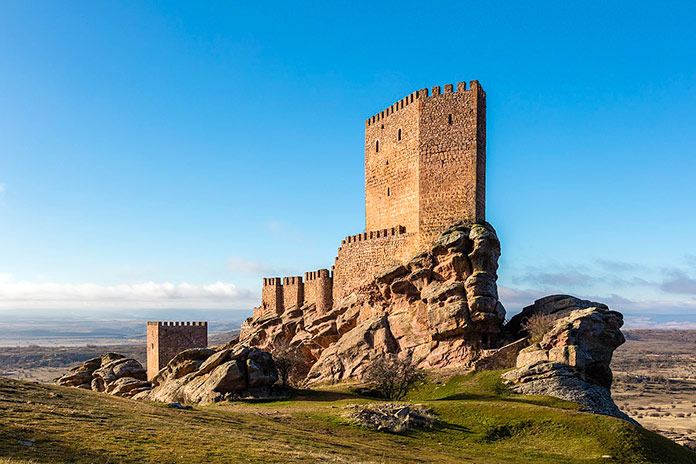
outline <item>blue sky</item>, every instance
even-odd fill
[[[8,314],[20,309],[249,308],[258,302],[262,275],[297,274],[331,265],[341,239],[364,228],[363,120],[416,89],[477,78],[487,92],[488,116],[487,218],[497,229],[503,245],[500,273],[501,298],[511,313],[543,295],[560,291],[601,300],[631,315],[634,322],[692,320],[696,310],[696,40],[693,3],[550,2],[524,6],[515,2],[342,3],[164,2],[5,2],[0,13],[0,310]]]

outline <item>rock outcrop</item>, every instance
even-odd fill
[[[184,404],[192,404],[207,403],[244,397],[271,397],[271,389],[278,377],[271,354],[256,348],[249,348],[240,344],[233,347],[217,350],[202,348],[183,351],[173,358],[152,380],[153,389],[134,397],[138,399],[148,399],[161,402],[178,402]]]
[[[108,353],[88,360],[79,366],[72,369],[55,381],[60,385],[82,388],[124,397],[132,397],[151,388],[150,384],[146,379],[146,372],[142,365],[136,360],[116,353]]]
[[[529,346],[520,350],[516,359],[516,369],[505,373],[503,377],[514,390],[524,394],[552,396],[582,404],[587,411],[632,420],[618,409],[610,395],[612,376],[610,365],[613,351],[625,341],[620,329],[623,323],[622,315],[603,304],[580,299],[566,295],[555,295],[538,300],[512,319],[508,325],[509,330],[522,335],[524,321],[534,314],[547,314],[553,321],[540,340],[533,340]]]
[[[146,399],[161,402],[189,404],[209,403],[226,399],[245,397],[271,397],[273,385],[279,380],[271,353],[259,349],[238,345],[232,348],[214,349],[205,348],[191,349],[181,352],[170,361],[150,382],[146,381],[146,371],[138,361],[115,353],[107,353],[97,358],[91,359],[71,370],[55,381],[61,385],[89,389],[109,394],[137,399]]]
[[[385,432],[394,433],[400,433],[414,429],[430,429],[436,424],[436,417],[433,411],[421,405],[414,405],[394,403],[386,403],[384,404],[350,405],[346,407],[348,419],[354,421],[363,426]]]
[[[304,368],[299,371],[311,383],[340,381],[349,378],[360,377],[370,360],[384,353],[408,356],[421,368],[469,366],[482,349],[499,346],[505,311],[498,298],[496,282],[500,245],[494,229],[488,224],[459,223],[444,232],[431,249],[416,256],[408,262],[388,270],[365,284],[336,304],[327,313],[318,313],[313,305],[290,308],[279,314],[264,315],[246,321],[242,327],[239,340],[242,344],[268,349],[288,343],[302,353],[306,361]]]

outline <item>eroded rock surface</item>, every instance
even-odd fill
[[[582,404],[590,412],[609,415],[631,421],[625,414],[620,411],[611,398],[610,391],[612,380],[610,364],[613,351],[625,341],[620,329],[623,323],[622,315],[603,304],[580,299],[566,295],[555,295],[538,300],[510,321],[509,326],[512,331],[516,329],[522,332],[523,321],[537,312],[551,316],[553,320],[551,328],[538,340],[519,351],[516,360],[516,369],[505,373],[503,377],[515,391],[525,394],[553,396]]]
[[[146,372],[142,365],[136,360],[116,353],[108,353],[88,360],[79,366],[72,369],[55,381],[60,385],[89,389],[118,396],[131,397],[150,389],[150,384],[146,379]]]
[[[259,349],[238,345],[231,348],[214,349],[206,348],[190,349],[177,354],[149,383],[146,379],[146,371],[138,361],[115,353],[108,353],[88,361],[66,373],[55,382],[61,385],[83,388],[129,398],[151,400],[160,402],[190,404],[208,403],[228,399],[244,397],[266,397],[272,394],[272,387],[278,379],[273,359],[270,353]]]
[[[239,340],[242,344],[269,349],[287,343],[303,354],[306,362],[300,373],[311,383],[332,382],[361,376],[370,360],[384,353],[408,356],[421,368],[468,366],[478,357],[481,350],[500,345],[505,311],[498,298],[496,282],[500,245],[494,229],[488,224],[460,223],[450,228],[436,241],[431,249],[416,256],[407,263],[388,270],[362,286],[324,313],[318,313],[313,305],[288,309],[280,314],[263,315],[246,321],[242,327]]]
[[[249,348],[243,345],[237,345],[231,348],[216,350],[204,348],[186,350],[174,357],[152,380],[153,389],[137,396],[136,399],[148,399],[160,402],[191,404],[207,403],[243,397],[271,397],[271,388],[278,378],[271,354],[256,348]]]

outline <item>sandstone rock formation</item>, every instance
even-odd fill
[[[118,396],[131,397],[150,389],[150,383],[146,381],[146,373],[144,368],[137,360],[125,357],[116,353],[107,353],[100,356],[86,361],[81,365],[71,370],[55,381],[61,385],[89,389]]]
[[[512,319],[508,325],[509,329],[521,335],[523,322],[533,314],[540,313],[550,315],[553,320],[552,326],[540,340],[533,340],[531,345],[520,350],[516,359],[516,369],[505,373],[503,377],[515,391],[525,394],[553,396],[582,404],[587,411],[632,420],[619,410],[611,398],[610,391],[612,380],[610,365],[613,351],[625,341],[620,329],[623,323],[622,315],[603,304],[580,299],[566,295],[555,295],[540,299]]]
[[[338,302],[326,313],[318,313],[313,305],[289,308],[280,314],[267,314],[247,321],[243,324],[239,340],[242,344],[269,349],[288,342],[304,355],[306,362],[304,371],[310,383],[337,381],[360,376],[370,360],[384,353],[408,356],[421,368],[434,368],[470,365],[482,349],[496,346],[500,343],[505,311],[498,299],[496,283],[500,245],[494,229],[489,224],[459,223],[445,231],[429,250],[418,255],[405,264],[397,266],[366,282],[357,290]]]
[[[138,399],[146,399],[162,402],[179,402],[185,404],[207,403],[226,399],[244,397],[262,397],[271,396],[271,387],[279,380],[271,354],[259,349],[238,345],[231,348],[214,349],[204,348],[192,349],[181,352],[170,361],[150,382],[146,381],[145,370],[139,362],[115,353],[107,353],[97,358],[91,359],[71,370],[55,381],[61,385],[89,389],[114,395]]]
[[[271,396],[271,388],[278,378],[272,357],[269,353],[256,348],[249,348],[240,344],[233,347],[217,350],[202,348],[186,350],[174,357],[152,380],[153,387],[151,391],[141,393],[135,399],[148,399],[161,402],[178,402],[184,404],[208,403],[228,399],[244,397],[264,397]]]

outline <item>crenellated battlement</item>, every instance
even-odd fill
[[[292,285],[299,285],[303,283],[302,277],[300,276],[293,276],[289,277],[284,277],[283,280],[282,284],[283,286]]]
[[[366,120],[366,128],[375,123],[382,121],[389,116],[413,103],[426,98],[446,94],[459,93],[482,90],[480,85],[477,80],[471,80],[468,89],[466,81],[457,83],[456,91],[453,84],[448,84],[444,85],[444,94],[441,90],[441,86],[433,86],[431,90],[424,88],[414,92],[401,99],[378,113],[372,116]]]
[[[307,272],[305,274],[305,283],[315,280],[320,279],[329,279],[332,277],[331,272],[327,269],[321,269],[317,271]]]
[[[385,119],[385,118],[399,110],[404,108],[420,99],[424,98],[428,96],[428,88],[414,92],[399,100],[385,109],[369,118],[366,121],[366,126],[370,126]]]
[[[406,228],[403,226],[398,226],[390,228],[361,233],[356,235],[348,236],[343,240],[341,246],[352,243],[389,237],[401,235],[406,233]]]
[[[316,271],[306,272],[303,276],[295,276],[264,278],[262,292],[262,306],[255,311],[255,318],[272,314],[280,314],[287,310],[310,304],[315,304],[318,311],[323,312],[331,308],[333,279],[332,273],[327,269],[321,269]]]
[[[197,326],[207,326],[207,322],[203,321],[148,321],[147,324],[148,326],[169,327],[176,327]]]

